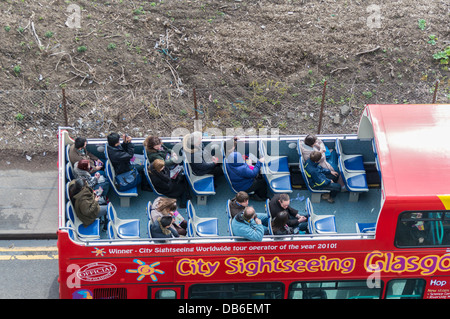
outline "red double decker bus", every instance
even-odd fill
[[[148,229],[149,221],[148,207],[160,195],[138,188],[137,196],[124,199],[111,189],[108,195],[117,217],[125,223],[133,219],[138,225],[139,231],[135,238],[118,238],[113,231],[100,231],[88,237],[69,211],[67,185],[71,175],[66,149],[74,141],[65,128],[59,130],[59,223],[58,238],[60,298],[69,298],[236,299],[433,299],[450,297],[450,189],[448,182],[450,175],[450,105],[368,105],[363,112],[357,134],[318,136],[330,150],[338,153],[338,163],[348,191],[339,193],[333,204],[321,199],[320,193],[307,188],[299,145],[306,136],[240,136],[243,150],[252,150],[270,160],[283,158],[287,163],[289,172],[280,174],[267,168],[263,171],[272,195],[278,192],[289,193],[291,206],[308,215],[308,232],[289,235],[266,235],[258,243],[230,234],[227,201],[235,196],[226,175],[216,178],[214,194],[194,194],[187,208],[195,210],[195,217],[188,217],[189,213],[183,209],[178,210],[192,225],[202,222],[201,218],[213,218],[217,223],[217,232],[213,235],[203,236],[194,230],[188,236],[161,240],[152,237]],[[88,139],[87,150],[108,162],[103,152],[106,139]],[[219,145],[230,137],[204,137],[202,143]],[[162,142],[173,147],[182,143],[182,137],[166,137]],[[290,180],[287,188],[279,190],[273,181],[281,177]],[[249,201],[259,213],[267,212],[266,202]],[[136,154],[144,154],[143,139],[133,139]]]

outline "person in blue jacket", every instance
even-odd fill
[[[252,169],[249,166],[245,161],[241,153],[234,151],[227,156],[225,163],[229,177],[234,189],[237,191],[243,191],[248,194],[254,192],[252,199],[257,200],[265,200],[267,197],[267,186],[265,181],[259,174],[261,166],[264,161],[264,157],[259,159]]]
[[[326,198],[328,202],[333,203],[334,199],[341,190],[341,184],[337,183],[338,177],[338,172],[332,172],[328,169],[318,165],[322,155],[319,151],[313,151],[310,156],[310,158],[306,161],[304,165],[307,175],[310,186],[315,189],[323,189],[330,190],[330,197]]]
[[[264,234],[268,234],[268,218],[267,214],[257,213],[252,206],[248,206],[240,213],[233,218],[231,225],[234,237],[235,236],[243,237],[251,241],[262,241]]]

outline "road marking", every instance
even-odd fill
[[[0,261],[11,260],[58,260],[58,251],[57,247],[14,247],[10,248],[0,247]],[[38,254],[38,252],[50,252],[47,254]]]
[[[0,247],[0,252],[7,252],[26,251],[58,251],[57,247],[18,247],[8,248]]]
[[[56,260],[58,259],[58,255],[0,255],[0,261],[9,260]]]

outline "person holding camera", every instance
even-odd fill
[[[234,236],[244,237],[248,240],[253,241],[262,241],[264,235],[268,233],[268,218],[267,214],[256,213],[256,212],[252,206],[248,206],[240,213],[233,218],[231,225]]]

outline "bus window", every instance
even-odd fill
[[[169,289],[163,289],[165,290],[160,290],[155,293],[155,299],[175,299],[177,298],[177,294],[176,291]]]
[[[401,247],[435,246],[448,246],[450,243],[450,212],[429,212],[405,212],[400,215],[397,225],[395,241],[396,246]]]
[[[421,299],[423,295],[425,287],[425,279],[395,279],[388,282],[387,286],[386,299]]]
[[[282,299],[284,295],[284,285],[281,283],[235,283],[229,284],[220,283],[216,284],[200,284],[192,285],[189,289],[189,298],[192,299]]]
[[[366,280],[361,280],[357,281],[339,281],[307,282],[296,282],[290,285],[289,292],[289,299],[380,299],[382,290],[382,288],[369,288]]]
[[[148,294],[149,298],[154,299],[178,299],[183,298],[183,294],[184,288],[183,286],[149,286],[148,289]]]

